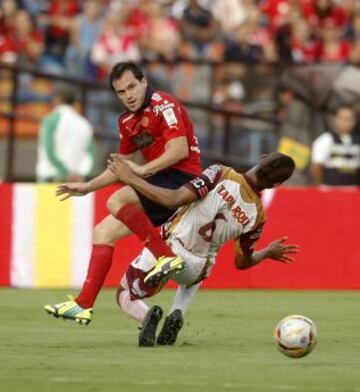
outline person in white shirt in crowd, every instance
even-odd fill
[[[63,87],[58,89],[53,99],[53,110],[41,120],[38,143],[38,158],[36,166],[36,177],[38,182],[67,182],[80,181],[89,176],[93,169],[94,163],[95,147],[93,141],[93,128],[89,121],[75,109],[76,99],[75,93],[72,89]]]
[[[360,185],[360,133],[355,128],[357,120],[355,111],[352,107],[343,105],[337,109],[335,116],[334,129],[322,134],[313,142],[312,151],[312,173],[316,183],[320,185],[332,185],[337,186],[356,185]]]

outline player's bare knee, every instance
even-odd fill
[[[93,234],[93,239],[94,243],[100,244],[104,244],[113,245],[116,239],[113,238],[112,232],[107,226],[107,225],[102,222],[101,222],[95,226]]]
[[[140,200],[139,199],[136,193],[131,187],[127,186],[125,186],[120,190],[114,193],[114,194],[110,196],[107,202],[107,208],[110,213],[114,216],[116,217],[116,216],[118,212],[124,205],[129,204],[135,204],[139,206],[141,206]]]
[[[106,205],[107,209],[112,215],[116,217],[117,212],[118,212],[121,207],[118,203],[116,199],[115,195],[112,195],[107,201]]]

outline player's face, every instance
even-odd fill
[[[342,108],[338,110],[338,111],[335,118],[335,125],[337,133],[342,134],[348,134],[352,131],[354,127],[356,122],[356,118],[354,112],[351,110],[347,108]]]
[[[129,111],[134,112],[138,111],[141,107],[144,101],[147,85],[147,81],[145,77],[141,80],[138,80],[131,71],[125,71],[123,75],[118,79],[113,82],[113,86],[116,93],[118,97]]]

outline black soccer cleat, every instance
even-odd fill
[[[162,317],[163,313],[162,308],[158,306],[154,306],[150,308],[144,320],[139,334],[138,341],[139,347],[152,347],[155,345],[156,337],[156,330],[159,323]]]
[[[157,339],[157,345],[172,345],[176,342],[177,336],[182,327],[184,323],[184,319],[182,313],[180,309],[175,309],[170,315],[166,317],[164,324],[160,333]]]

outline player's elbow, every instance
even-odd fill
[[[167,199],[163,201],[162,205],[168,209],[171,210],[175,210],[177,207],[173,200]]]
[[[172,208],[175,209],[176,209],[184,205],[184,202],[182,198],[178,196],[176,196],[172,201]]]
[[[235,258],[235,265],[236,269],[240,270],[244,270],[249,268],[250,267],[250,263],[248,263],[248,257],[241,255],[236,255]]]
[[[177,162],[182,161],[180,160],[186,159],[189,155],[189,151],[187,143],[185,144],[186,143],[179,145],[174,149],[174,153],[173,154]]]
[[[250,268],[242,264],[239,264],[235,263],[235,266],[237,270],[244,270],[248,268]]]
[[[176,158],[177,162],[178,162],[185,159],[189,156],[189,152],[187,148],[185,149],[182,148],[180,149],[176,152]]]
[[[164,206],[169,209],[171,210],[175,210],[176,209],[182,205],[180,198],[176,195],[176,192],[167,197],[165,201],[164,199]]]
[[[181,152],[182,158],[180,159],[183,159],[188,158],[189,154],[189,150],[187,146],[183,148]]]
[[[240,256],[236,255],[234,261],[235,267],[236,269],[241,270],[243,269],[243,265],[242,258]]]

